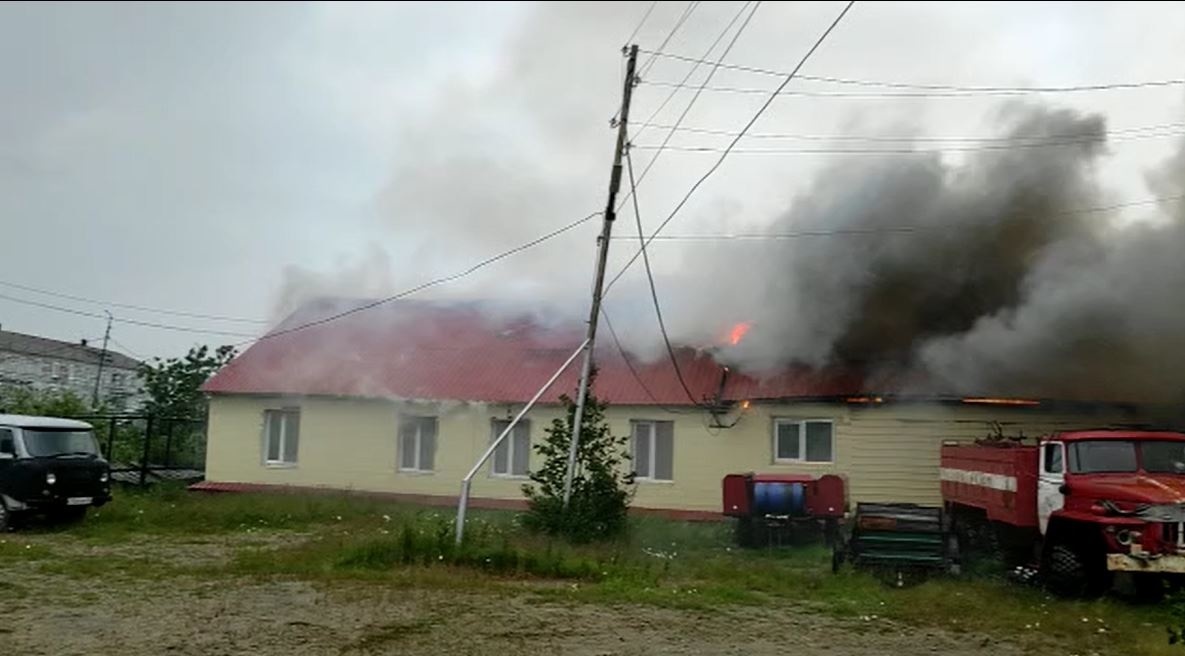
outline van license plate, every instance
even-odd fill
[[[93,500],[93,497],[69,497],[67,500],[67,505],[73,506],[88,505],[92,504]]]

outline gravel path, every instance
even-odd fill
[[[727,654],[828,656],[942,654],[973,656],[1020,653],[1016,647],[980,636],[913,629],[881,620],[845,621],[790,606],[762,608],[732,607],[711,612],[561,602],[525,586],[474,592],[445,589],[409,589],[371,582],[262,581],[221,577],[205,580],[185,575],[156,579],[109,574],[101,578],[45,566],[54,559],[7,561],[0,570],[0,653],[55,656],[107,654],[129,656],[165,654],[291,656],[298,654],[453,654],[548,655],[560,653],[577,656]],[[122,558],[183,553],[196,562],[209,562],[230,551],[229,537],[180,546],[149,541],[115,547]],[[38,536],[34,542],[54,549],[103,559],[107,548],[81,545],[62,535]]]

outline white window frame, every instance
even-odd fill
[[[635,476],[635,480],[650,483],[662,483],[669,484],[674,482],[674,451],[675,445],[673,437],[673,424],[672,428],[671,461],[672,474],[670,479],[653,477],[657,467],[657,427],[661,420],[631,420],[631,451]],[[644,474],[636,469],[637,457],[637,428],[644,425],[649,427],[649,444],[648,455],[649,471]]]
[[[771,440],[771,447],[772,461],[776,464],[831,464],[835,463],[836,448],[835,420],[827,418],[774,418]],[[806,460],[806,425],[811,423],[825,423],[830,425],[830,460]],[[782,425],[798,425],[799,458],[783,458],[779,457],[778,443],[780,430]]]
[[[439,418],[434,415],[405,415],[398,418],[396,439],[397,443],[396,463],[397,471],[410,474],[431,474],[435,472],[435,452],[439,450]],[[404,423],[413,419],[416,427],[415,438],[415,466],[404,468],[402,454],[403,443],[401,430]],[[436,426],[436,449],[434,453],[432,468],[426,469],[422,467],[424,458],[423,445],[423,428],[426,419],[432,419]]]
[[[525,426],[527,433],[527,472],[520,474],[513,473],[515,450],[515,431],[508,434],[503,442],[506,447],[507,458],[506,462],[508,470],[503,472],[497,471],[496,467],[497,461],[496,452],[491,454],[489,468],[490,476],[495,478],[514,479],[530,479],[530,454],[533,449],[529,419],[523,418],[515,426],[515,430],[520,426]],[[498,430],[498,422],[504,422],[508,423],[512,420],[507,419],[493,418],[491,422],[491,442],[497,438],[505,428]]]
[[[299,425],[301,412],[299,407],[284,407],[282,408],[268,408],[264,410],[263,435],[262,443],[264,464],[269,467],[278,468],[292,468],[297,466],[299,461],[300,437]],[[277,417],[283,418],[280,428],[280,441],[278,451],[278,459],[270,459],[269,454],[269,441],[271,437],[271,422]],[[294,417],[297,424],[297,448],[293,461],[285,460],[286,446],[290,421],[289,417]]]

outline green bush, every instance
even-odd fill
[[[39,390],[25,385],[0,383],[0,413],[18,414],[40,416],[71,417],[85,414],[91,410],[87,402],[71,391],[67,390]]]
[[[633,494],[634,474],[623,465],[631,459],[627,449],[628,437],[612,435],[604,417],[607,404],[601,403],[590,393],[587,399],[581,423],[581,438],[578,448],[569,507],[565,509],[563,503],[563,491],[576,404],[566,395],[560,398],[566,410],[566,419],[556,418],[545,432],[548,437],[534,448],[544,459],[543,467],[531,473],[532,483],[522,486],[530,508],[522,521],[527,528],[550,535],[561,536],[573,542],[582,543],[618,537],[626,530],[629,504]]]

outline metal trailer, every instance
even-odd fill
[[[722,481],[723,515],[736,518],[736,538],[740,546],[773,546],[787,543],[809,528],[821,528],[828,544],[832,543],[847,508],[844,480],[838,476],[829,474],[818,477],[800,474],[769,474],[747,473],[726,475]]]
[[[837,572],[845,560],[857,567],[891,574],[899,585],[907,578],[933,571],[959,573],[960,565],[957,544],[949,529],[949,520],[942,508],[903,503],[858,503],[854,517],[843,540],[837,541],[833,551],[832,569]]]

